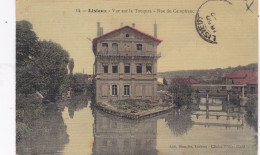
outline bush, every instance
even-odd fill
[[[18,94],[16,97],[16,129],[17,139],[15,140],[19,141],[22,138],[24,134],[28,133],[28,132],[32,125],[32,121],[37,119],[44,115],[46,107],[47,106],[43,105],[40,98],[37,98],[37,96],[33,94],[28,95],[22,94]]]
[[[148,100],[136,99],[127,99],[123,100],[115,101],[111,102],[111,104],[121,110],[128,111],[132,113],[137,113],[138,111],[142,111],[146,110],[159,106],[159,104],[157,103],[153,103]]]
[[[173,94],[173,98],[174,98],[173,100],[175,104],[179,107],[180,107],[184,105],[185,105],[189,106],[192,101],[192,94],[193,90],[190,85],[171,85],[168,90],[170,92]]]

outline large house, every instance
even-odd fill
[[[125,26],[103,35],[103,28],[100,28],[100,24],[98,22],[98,37],[93,40],[93,50],[95,57],[94,67],[94,71],[96,82],[96,102],[101,102],[106,101],[128,99],[151,99],[155,100],[157,97],[157,61],[160,56],[157,52],[157,46],[163,41],[156,38],[156,23],[154,26],[154,36],[149,35],[135,28],[136,27]]]
[[[234,72],[227,75],[223,77],[225,84],[243,85],[245,85],[245,94],[255,94],[259,91],[257,91],[258,87],[258,78],[257,73],[254,72],[250,70],[238,70]]]

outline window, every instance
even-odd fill
[[[108,43],[102,43],[102,48],[104,53],[107,54],[108,52]]]
[[[104,73],[108,73],[108,66],[109,65],[105,64],[103,66],[103,71]]]
[[[130,64],[126,64],[124,68],[124,73],[130,73]]]
[[[127,39],[129,36],[129,34],[126,34]]]
[[[117,85],[112,85],[112,95],[117,95]]]
[[[113,43],[112,46],[112,51],[114,52],[118,52],[118,44],[117,43]]]
[[[113,65],[112,68],[112,73],[118,73],[118,66],[117,65]]]
[[[151,64],[147,64],[146,67],[146,72],[147,74],[151,74],[152,72],[152,65]]]
[[[130,95],[130,86],[128,85],[124,85],[124,95]]]
[[[138,64],[136,67],[136,72],[138,73],[142,73],[142,64]]]
[[[254,87],[250,87],[250,91],[251,95],[253,93],[255,93],[255,88]]]
[[[137,46],[137,51],[142,51],[142,44],[137,44],[137,45],[136,48]]]

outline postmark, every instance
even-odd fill
[[[208,0],[202,4],[198,9],[195,18],[195,26],[198,33],[201,38],[207,42],[213,44],[217,44],[217,29],[216,24],[217,18],[217,14],[214,10],[214,5],[208,5],[213,2],[226,3],[230,5],[232,5],[232,3],[226,0]]]

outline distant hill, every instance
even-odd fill
[[[184,70],[178,71],[160,72],[158,73],[158,77],[161,78],[165,77],[168,82],[171,78],[189,78],[189,77],[194,79],[201,83],[206,84],[210,84],[208,83],[214,84],[218,84],[222,83],[222,77],[237,70],[251,70],[255,72],[258,72],[258,63],[253,63],[246,66],[242,66],[223,68],[225,69],[220,68],[204,70]]]

